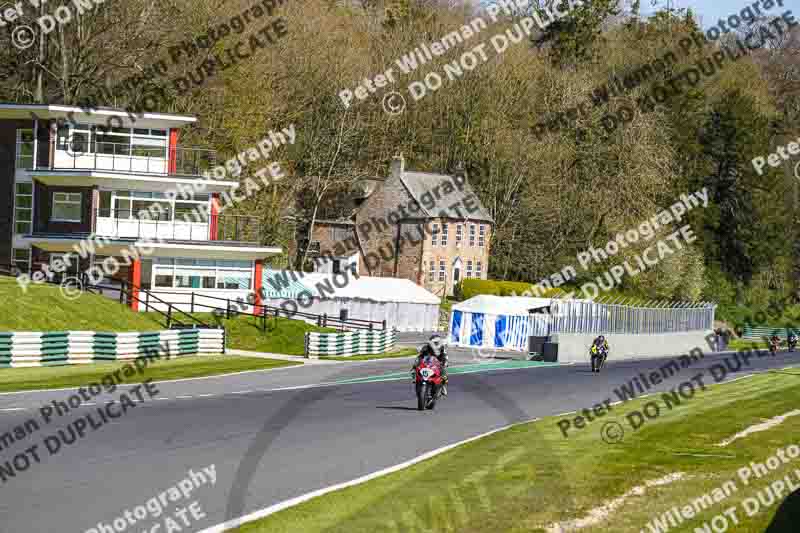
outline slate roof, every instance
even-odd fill
[[[430,218],[440,218],[443,210],[448,218],[459,219],[469,218],[471,220],[494,222],[488,210],[484,207],[468,182],[463,183],[463,187],[459,189],[457,180],[452,176],[429,173],[404,171],[400,179],[413,198],[419,203],[422,212]],[[432,208],[428,209],[421,199],[428,192],[432,193],[435,204]],[[478,205],[477,211],[473,213],[468,212],[464,203],[466,199]],[[453,189],[449,194],[443,194],[445,183],[450,183]],[[437,200],[434,191],[437,187],[441,197]],[[449,207],[457,204],[461,214],[454,208]]]

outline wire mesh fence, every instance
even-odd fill
[[[553,300],[550,306],[550,333],[642,334],[672,333],[713,330],[715,305],[707,302],[675,303],[650,302],[642,306],[626,305],[622,303],[570,300]]]

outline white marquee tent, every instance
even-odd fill
[[[349,318],[380,322],[386,320],[388,327],[403,331],[434,331],[438,327],[440,298],[422,287],[406,279],[362,276],[358,277],[351,276],[346,284],[340,282],[341,288],[333,283],[333,275],[325,273],[296,273],[276,272],[265,268],[263,285],[267,298],[265,304],[280,307],[287,300],[308,301],[307,294],[311,294],[311,303],[307,306],[298,306],[298,311],[313,314],[326,314],[332,317],[339,318],[341,309],[347,309]],[[286,279],[291,280],[287,287],[284,282],[280,291],[274,290],[276,285],[269,280],[286,274],[290,275]],[[319,286],[333,288],[333,292],[320,290]],[[307,293],[303,299],[299,297],[302,292]]]
[[[453,306],[450,321],[449,344],[472,347],[488,347],[499,349],[527,351],[529,336],[549,336],[549,316],[545,314],[530,314],[528,310],[550,306],[550,298],[518,297],[503,297],[491,295],[479,295]]]

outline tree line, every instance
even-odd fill
[[[750,163],[800,135],[800,32],[796,26],[779,34],[770,23],[787,9],[765,12],[714,41],[688,47],[704,30],[693,10],[663,8],[645,17],[637,6],[612,0],[585,2],[570,14],[496,52],[489,41],[533,14],[553,8],[551,1],[516,2],[514,11],[490,18],[483,3],[424,0],[285,0],[273,3],[272,14],[197,49],[176,62],[169,52],[210,32],[262,1],[148,0],[107,1],[44,34],[23,51],[12,45],[13,28],[24,23],[37,32],[36,18],[71,2],[60,0],[28,8],[23,16],[1,28],[0,97],[3,101],[77,104],[95,94],[108,95],[104,105],[142,109],[146,95],[159,94],[160,111],[195,114],[200,118],[181,141],[216,148],[222,160],[261,139],[266,131],[295,123],[298,141],[273,153],[288,176],[236,209],[266,218],[264,240],[286,247],[296,234],[288,220],[302,221],[348,217],[353,207],[349,200],[366,180],[387,175],[391,158],[401,151],[414,170],[448,173],[462,167],[497,224],[491,240],[490,279],[534,282],[573,264],[580,251],[603,245],[692,191],[708,188],[711,204],[688,215],[698,240],[642,274],[622,279],[622,290],[653,298],[706,299],[728,304],[759,304],[797,293],[800,283],[799,187],[790,162],[759,175]],[[384,72],[421,43],[434,43],[478,17],[487,21],[487,30],[408,73],[395,67],[394,83],[347,108],[338,94]],[[646,113],[638,104],[655,88],[763,27],[774,29],[764,45],[663,100],[652,99]],[[406,88],[485,41],[489,58],[416,101]],[[209,72],[208,63],[235,50],[280,16],[285,22],[285,36],[237,63]],[[642,247],[632,246],[585,276],[588,281],[615,264],[642,253]],[[189,91],[169,81],[197,71],[207,74],[203,86]],[[387,113],[384,96],[394,90],[405,96],[404,112]],[[170,77],[146,75],[160,61],[170,62]],[[567,117],[554,127],[541,127],[561,111]],[[673,62],[665,53],[683,49]],[[640,83],[625,84],[626,76]]]

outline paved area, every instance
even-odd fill
[[[2,442],[0,467],[36,444],[41,459],[0,484],[0,532],[88,532],[100,522],[107,523],[179,482],[193,471],[214,465],[217,481],[197,489],[185,504],[196,500],[207,517],[181,530],[194,532],[221,522],[231,515],[244,514],[311,491],[386,468],[442,446],[517,422],[589,407],[613,395],[613,389],[665,363],[659,360],[610,362],[602,374],[592,374],[587,365],[553,366],[474,360],[472,370],[458,370],[451,379],[449,396],[433,412],[417,413],[406,360],[316,365],[157,384],[158,394],[98,428],[85,428],[84,435],[50,453],[45,442],[62,441],[76,421],[92,413],[130,388],[124,387],[43,424],[42,410],[68,400],[71,390],[0,395],[0,432],[12,432],[28,423],[27,435],[17,433],[14,442]],[[774,357],[760,358],[728,378],[798,364],[800,355],[781,353]],[[647,392],[665,390],[720,361],[719,356],[710,356]],[[144,531],[158,520],[150,516],[130,531]],[[547,442],[531,443],[538,453],[547,453]],[[469,362],[470,354],[459,352],[458,357]],[[30,426],[31,419],[40,421],[38,430]],[[397,373],[396,379],[374,379]],[[600,431],[600,427],[591,426],[586,431]]]

